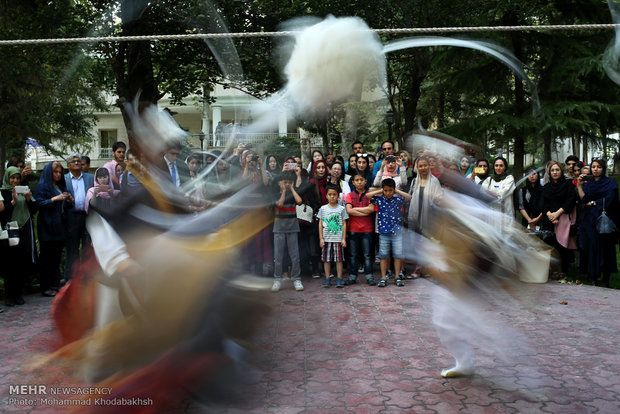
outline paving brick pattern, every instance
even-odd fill
[[[521,284],[515,295],[519,300],[500,297],[500,304],[487,310],[509,326],[521,332],[529,339],[530,349],[505,361],[481,348],[476,349],[477,374],[469,378],[442,379],[439,371],[451,365],[452,359],[440,343],[431,322],[432,290],[437,288],[430,280],[418,279],[401,288],[391,285],[384,289],[356,284],[344,289],[322,289],[320,280],[306,280],[304,292],[293,291],[292,283],[285,283],[281,291],[270,296],[273,308],[259,338],[258,370],[251,372],[243,389],[248,401],[230,405],[202,404],[187,400],[176,412],[199,413],[403,413],[620,413],[620,291],[595,287],[555,284],[535,285]],[[39,383],[70,384],[69,370],[54,371],[50,378],[32,377],[19,368],[33,353],[44,351],[54,342],[48,314],[50,299],[31,296],[25,306],[8,309],[0,315],[0,413],[63,412],[56,408],[14,406],[6,403],[9,384]]]

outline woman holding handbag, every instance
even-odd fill
[[[0,248],[5,259],[2,273],[5,283],[5,303],[8,307],[15,305],[23,305],[25,302],[22,296],[23,279],[28,267],[36,263],[37,259],[32,221],[31,217],[36,211],[35,201],[28,187],[16,189],[21,184],[22,176],[20,168],[11,166],[6,169],[0,190],[1,198],[4,207],[0,214],[0,222],[3,230],[7,227],[7,223],[11,222],[18,229],[19,241],[17,245],[12,245],[9,240],[1,240]]]
[[[547,166],[549,178],[549,182],[543,186],[542,193],[542,229],[553,231],[555,235],[554,246],[560,255],[561,263],[561,274],[555,274],[555,279],[561,279],[566,278],[569,266],[573,259],[573,254],[572,250],[576,250],[577,246],[575,238],[571,233],[571,224],[576,223],[576,196],[575,189],[571,181],[564,176],[562,167],[560,163],[556,161],[550,161]]]
[[[583,212],[579,229],[579,243],[581,251],[580,259],[580,270],[586,272],[593,285],[608,287],[611,273],[617,272],[616,251],[616,244],[618,240],[617,232],[609,234],[599,234],[597,227],[597,222],[603,213],[608,217],[618,226],[619,220],[620,203],[618,199],[618,187],[614,179],[606,176],[607,165],[603,159],[595,158],[591,164],[592,181],[588,181],[585,174],[580,175],[577,182],[577,190],[580,202],[583,206]]]

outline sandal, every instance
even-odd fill
[[[384,278],[380,279],[380,280],[377,285],[379,287],[386,287],[387,285],[387,278]]]

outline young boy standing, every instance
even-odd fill
[[[328,185],[326,188],[326,195],[328,204],[322,206],[317,214],[319,230],[320,247],[322,248],[322,260],[324,263],[324,267],[326,279],[323,286],[327,288],[331,286],[330,277],[330,265],[332,261],[336,262],[337,276],[337,288],[344,288],[342,276],[343,270],[343,247],[346,247],[346,219],[348,219],[348,215],[344,207],[338,204],[340,188],[334,185]]]
[[[375,207],[366,196],[366,177],[360,173],[355,173],[353,177],[354,190],[347,194],[345,201],[347,214],[349,215],[349,224],[347,228],[349,231],[349,238],[350,258],[349,267],[350,271],[348,284],[356,284],[358,273],[358,257],[360,250],[364,258],[364,267],[367,283],[372,286],[376,285],[373,275],[372,248],[373,230],[373,224],[372,215],[375,211]]]
[[[377,207],[377,218],[379,234],[379,252],[381,275],[381,279],[378,284],[379,287],[387,287],[387,281],[386,273],[389,265],[389,255],[391,250],[394,260],[395,273],[397,276],[396,285],[400,287],[404,286],[404,282],[400,276],[400,270],[402,265],[403,253],[402,228],[402,212],[404,201],[411,199],[411,195],[397,189],[394,179],[387,178],[382,181],[382,188],[378,190],[366,193],[366,197],[370,199]]]
[[[280,192],[280,196],[275,205],[275,218],[273,227],[274,239],[274,282],[272,287],[272,291],[276,292],[280,290],[283,273],[283,261],[285,248],[287,248],[291,262],[291,277],[294,282],[294,286],[297,291],[301,291],[304,289],[300,278],[300,268],[298,242],[298,234],[300,230],[296,214],[296,205],[302,204],[302,199],[295,190],[293,183],[296,179],[294,171],[284,171],[279,182]]]

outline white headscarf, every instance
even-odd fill
[[[415,229],[424,229],[428,227],[430,218],[430,211],[433,203],[436,203],[441,197],[443,193],[439,180],[429,172],[426,181],[423,198],[421,206],[419,201],[420,193],[420,186],[422,179],[418,174],[410,191],[412,197],[409,209],[409,222],[414,225],[409,227]],[[419,214],[420,216],[420,222],[417,221]],[[419,213],[421,207],[421,215]]]

